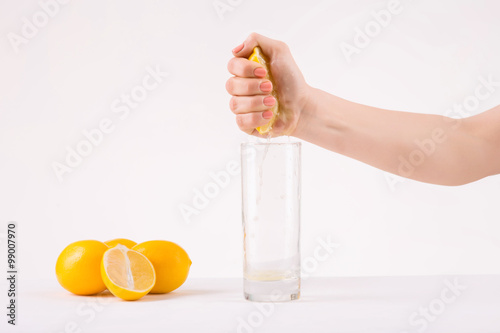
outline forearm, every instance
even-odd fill
[[[317,89],[311,89],[310,99],[294,134],[299,138],[371,165],[380,169],[409,178],[430,183],[446,185],[458,185],[470,182],[498,172],[498,158],[490,156],[494,153],[495,144],[488,142],[480,135],[476,135],[478,122],[472,118],[457,120],[442,116],[385,110],[350,102]],[[500,150],[495,154],[500,155]]]

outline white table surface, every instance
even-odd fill
[[[125,302],[107,293],[100,296],[84,297],[72,295],[61,288],[55,280],[41,281],[23,281],[19,282],[18,315],[18,325],[14,327],[7,325],[5,313],[1,315],[0,332],[135,332],[219,332],[327,332],[331,333],[350,332],[390,333],[395,332],[490,333],[500,333],[500,276],[470,276],[422,277],[309,278],[303,281],[301,300],[284,303],[256,303],[243,300],[241,279],[190,279],[177,291],[164,295],[148,295],[139,301]],[[431,305],[436,307],[427,321],[428,326],[424,330],[421,322],[411,325],[409,320],[414,312]],[[458,283],[466,287],[453,301],[445,280],[452,282],[457,278]],[[443,290],[449,304],[440,301]],[[416,319],[423,320],[419,315]]]

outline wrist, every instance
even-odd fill
[[[292,135],[298,138],[337,152],[342,145],[342,140],[344,140],[347,128],[341,112],[343,100],[337,97],[319,89],[307,86],[307,92],[305,101],[300,112],[296,128]]]
[[[314,119],[317,118],[316,114],[318,111],[317,99],[320,91],[319,90],[308,85],[306,85],[306,91],[304,95],[304,100],[299,106],[299,110],[297,110],[298,117],[297,121],[296,126],[292,134],[292,136],[302,139],[308,136],[308,132],[314,127]]]

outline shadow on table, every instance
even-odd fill
[[[185,298],[191,296],[201,296],[213,294],[220,294],[220,291],[214,290],[198,289],[188,289],[184,290],[174,291],[170,293],[162,294],[149,294],[137,301],[142,302],[150,302],[159,301],[178,298],[180,297]]]
[[[192,296],[201,296],[215,294],[221,294],[221,291],[216,290],[196,289],[185,289],[187,290],[172,291],[174,292],[163,294],[149,294],[134,302],[150,302],[166,300],[170,299],[174,299],[180,297],[184,298]],[[91,299],[104,298],[117,299],[115,300],[120,301],[120,299],[113,295],[108,289],[98,294],[94,295],[77,296],[78,298],[87,298]],[[70,293],[66,292],[61,292],[60,294],[63,298],[76,296]]]

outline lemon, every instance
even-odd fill
[[[275,83],[273,79],[272,74],[269,67],[268,62],[262,51],[258,46],[254,48],[253,52],[248,59],[252,61],[256,62],[262,65],[266,69],[266,73],[265,79],[272,81],[273,89],[271,93],[274,98],[275,98],[276,102],[270,109],[273,113],[273,116],[267,124],[256,128],[260,134],[265,134],[270,132],[273,126],[279,115],[279,103]]]
[[[119,244],[123,245],[130,249],[137,244],[137,243],[131,240],[123,238],[116,238],[118,239],[109,240],[104,242],[105,244],[111,248]]]
[[[156,283],[150,293],[167,293],[176,289],[182,285],[187,278],[191,264],[192,263],[186,251],[176,244],[170,241],[154,240],[137,244],[133,249],[134,250],[145,255],[150,260],[154,267],[156,274]]]
[[[84,240],[75,242],[70,244],[62,251],[57,260],[56,267],[56,274],[58,281],[62,287],[71,292],[78,295],[94,295],[107,289],[102,280],[100,272],[100,265],[104,252],[109,249],[107,245],[102,242],[95,240]]]
[[[132,250],[123,245],[119,244],[114,247],[106,251],[103,256],[101,266],[101,273],[102,279],[110,292],[114,295],[125,300],[135,300],[139,299],[145,295],[152,289],[155,284],[156,278],[155,271],[150,261],[144,255]]]

